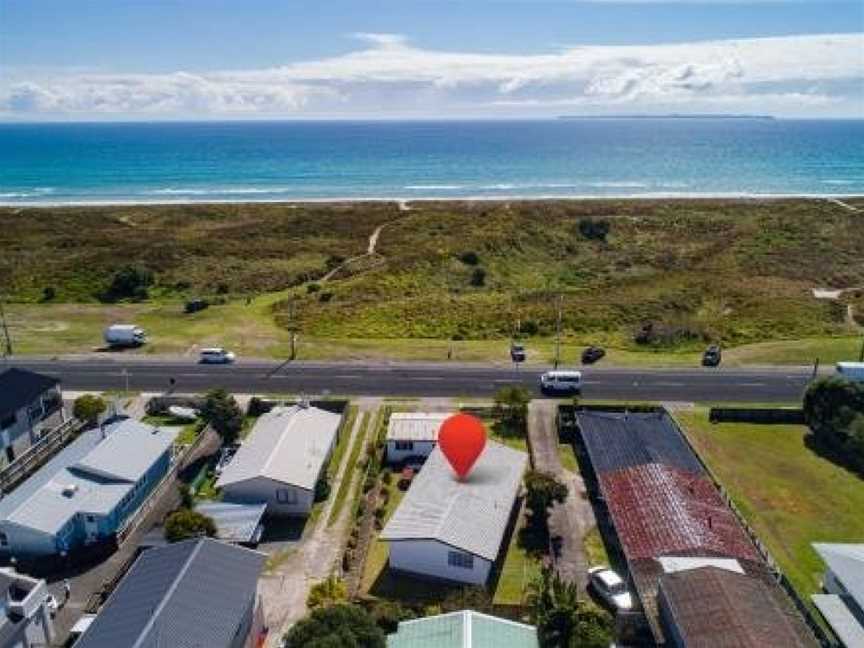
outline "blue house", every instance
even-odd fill
[[[173,445],[179,430],[168,428],[157,428],[128,418],[107,428],[85,432],[15,490],[0,500],[0,552],[8,557],[29,558],[67,553],[79,547],[104,541],[120,530],[166,474],[171,466]]]

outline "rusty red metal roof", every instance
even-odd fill
[[[758,553],[736,518],[707,477],[679,470],[670,466],[655,463],[635,466],[601,474],[600,483],[620,541],[629,560],[684,554],[693,555],[694,550],[708,556],[713,555],[760,561]]]

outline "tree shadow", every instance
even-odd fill
[[[850,459],[843,452],[820,441],[814,433],[810,432],[804,436],[804,443],[805,447],[818,456],[832,463],[841,468],[851,475],[859,479],[864,480],[864,472],[854,465]]]

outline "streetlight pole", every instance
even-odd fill
[[[13,356],[13,349],[11,339],[9,332],[2,299],[0,299],[0,325],[2,329],[4,337],[4,356],[9,357]]]
[[[557,316],[555,348],[554,369],[558,369],[560,361],[560,342],[562,322],[563,299],[563,295],[559,295]]]

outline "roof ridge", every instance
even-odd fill
[[[156,619],[179,586],[180,582],[188,571],[191,564],[197,556],[204,544],[204,539],[199,539],[194,541],[196,545],[184,563],[183,567],[178,571],[170,586],[163,596],[160,602],[152,612],[147,623],[139,634],[137,640],[130,648],[142,648],[142,640],[148,635],[150,630],[154,627]]]

